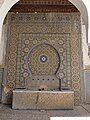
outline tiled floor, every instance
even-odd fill
[[[11,106],[2,105],[1,103],[0,108],[0,120],[50,120],[50,117],[81,117],[79,116],[83,117],[90,116],[90,105],[86,105],[76,106],[75,105],[74,110],[45,110],[47,111],[41,110],[43,111],[37,110],[15,110],[11,109]]]

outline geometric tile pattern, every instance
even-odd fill
[[[43,70],[43,65],[39,64],[40,63],[35,62],[35,58],[38,57],[39,54],[42,54],[42,52],[44,49],[41,45],[42,49],[42,51],[39,46],[37,51],[37,48],[36,50],[37,52],[36,53],[34,49],[34,54],[32,53],[33,54],[32,56],[34,60],[30,62],[32,64],[28,66],[33,66],[33,68],[35,64],[36,67],[34,68],[33,69],[35,70],[31,70],[32,72],[32,74],[36,75],[46,75],[44,74],[48,75],[55,74],[55,72],[56,71],[57,71],[56,73],[58,78],[62,79],[62,87],[68,87],[67,84],[68,78],[70,82],[70,75],[68,75],[67,74],[67,70],[69,74],[70,74],[71,69],[70,66],[70,55],[71,54],[67,55],[67,52],[70,53],[70,48],[69,35],[67,34],[68,35],[55,34],[46,33],[42,34],[41,33],[39,34],[36,33],[32,34],[20,34],[19,38],[18,43],[19,54],[20,54],[18,58],[17,56],[17,63],[18,65],[17,70],[17,74],[16,72],[18,83],[19,81],[23,84],[20,85],[23,86],[24,80],[26,80],[29,75],[29,72],[27,67],[26,60],[28,54],[30,50],[31,47],[31,50],[34,46],[38,47],[36,46],[41,43],[44,44],[42,43],[47,43],[53,46],[54,47],[52,50],[52,47],[47,47],[45,46],[47,54],[48,53],[49,58],[53,57],[49,64],[45,64],[46,69],[47,73],[44,73]],[[60,62],[59,60],[58,55],[59,52],[60,59]],[[67,56],[69,60],[66,62],[65,62],[67,58]],[[54,67],[54,69],[56,70],[53,71],[54,73],[52,73],[52,71]],[[54,57],[54,54],[58,56],[57,57]],[[69,47],[67,50],[67,43]],[[58,72],[57,69],[58,65],[59,67]],[[22,43],[22,46],[19,44],[20,43]],[[56,49],[58,52],[58,53],[56,53]],[[19,63],[21,63],[21,67],[20,65]],[[21,42],[19,42],[20,39]],[[22,62],[19,62],[20,60]],[[55,69],[55,66],[57,68]],[[39,71],[40,69],[41,71],[41,72]],[[19,72],[20,74],[20,75],[18,74]],[[51,53],[52,51],[52,55]],[[55,58],[55,62],[54,60]],[[35,73],[36,70],[36,74]],[[37,72],[38,70],[38,74]],[[21,56],[22,55],[24,56]],[[19,61],[18,60],[19,58]],[[50,68],[47,68],[48,67]],[[67,66],[67,69],[66,68]],[[66,77],[67,76],[67,79]]]
[[[51,45],[45,43],[41,43],[43,44],[40,44],[35,47],[29,52],[27,60],[29,71],[34,75],[40,75],[38,76],[43,75],[51,75],[56,74],[57,71],[60,65],[60,59],[58,53]],[[25,49],[27,50],[30,48]]]
[[[77,106],[80,102],[80,95],[81,83],[80,85],[81,77],[81,61],[80,63],[81,58],[80,53],[81,55],[81,48],[80,44],[81,36],[80,17],[80,14],[78,13],[36,13],[38,14],[30,13],[22,14],[18,13],[20,14],[8,14],[7,19],[8,19],[9,29],[8,33],[9,33],[7,45],[6,64],[6,77],[5,86],[9,87],[11,89],[18,87],[22,87],[20,88],[26,87],[26,80],[29,75],[29,71],[27,65],[26,59],[28,54],[31,49],[39,44],[46,43],[50,44],[52,46],[58,51],[60,58],[60,66],[57,73],[57,77],[62,79],[62,87],[68,87],[72,88],[73,91],[74,89],[75,103]]]

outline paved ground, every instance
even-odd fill
[[[89,116],[90,118],[90,105],[86,105],[76,106],[75,105],[74,110],[48,110],[44,111],[36,110],[13,110],[12,111],[11,106],[8,106],[0,104],[0,120],[50,120],[50,117],[85,117]]]

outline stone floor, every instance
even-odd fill
[[[47,111],[43,110],[42,111],[38,110],[15,110],[11,109],[11,106],[4,105],[0,104],[0,120],[50,120],[50,117],[90,117],[90,105],[86,105],[76,106],[75,105],[74,110],[45,110]]]

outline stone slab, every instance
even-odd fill
[[[84,73],[84,81],[85,93],[85,103],[90,103],[90,70],[85,70]]]
[[[72,91],[37,91],[21,90],[13,90],[13,95],[12,108],[15,109],[73,109],[74,105],[74,92]]]

